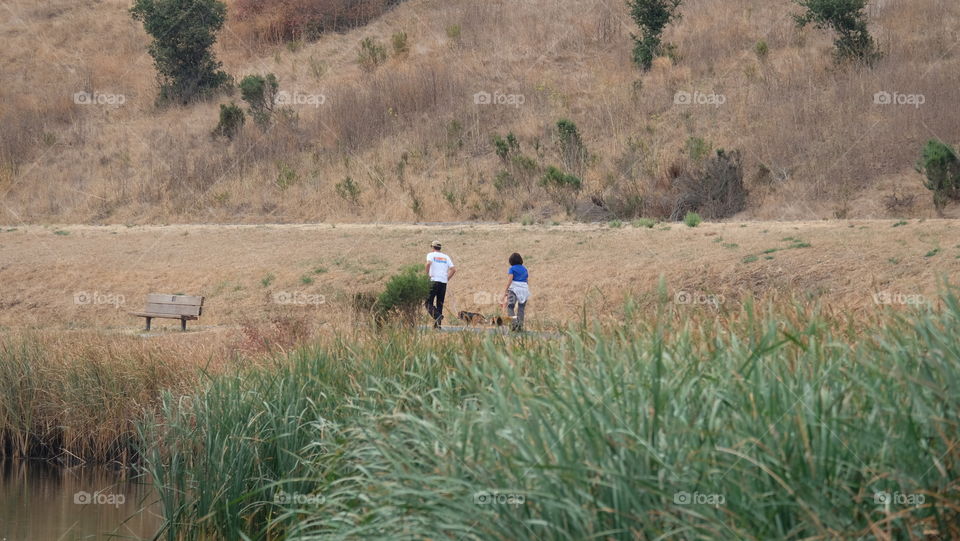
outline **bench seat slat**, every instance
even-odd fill
[[[199,316],[185,315],[165,314],[145,312],[129,312],[129,314],[139,317],[161,318],[166,319],[176,319],[197,320]]]
[[[164,304],[183,305],[202,306],[204,297],[200,296],[161,294],[147,294],[146,304]]]
[[[183,315],[198,316],[201,312],[201,306],[161,304],[155,303],[147,303],[142,312],[175,315]]]

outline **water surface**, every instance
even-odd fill
[[[90,466],[67,467],[55,466],[40,462],[0,461],[0,541],[61,541],[115,539],[151,539],[161,524],[156,494],[152,487],[129,471]]]

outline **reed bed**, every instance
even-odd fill
[[[397,330],[348,334],[245,372],[216,376],[203,391],[190,397],[167,392],[155,414],[140,425],[145,469],[157,484],[167,524],[159,535],[166,539],[809,539],[858,538],[897,539],[957,538],[960,534],[960,342],[960,303],[952,291],[942,298],[942,309],[887,314],[872,330],[827,317],[808,307],[778,307],[761,315],[748,303],[737,317],[684,319],[665,303],[655,315],[626,310],[623,322],[571,327],[561,339],[426,335]]]
[[[0,458],[39,459],[69,464],[83,462],[132,464],[138,460],[137,424],[146,412],[158,405],[163,391],[178,394],[194,393],[201,388],[204,374],[222,370],[226,358],[219,348],[189,347],[161,338],[148,341],[134,336],[112,335],[68,331],[59,333],[32,332],[0,337]]]

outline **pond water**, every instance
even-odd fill
[[[151,485],[128,471],[89,466],[71,467],[55,466],[40,462],[0,461],[0,541],[57,541],[119,539],[151,539],[159,529],[162,522],[156,494]]]

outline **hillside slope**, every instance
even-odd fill
[[[128,16],[129,1],[75,2],[10,0],[0,26],[5,47],[0,52],[0,118],[5,128],[0,138],[0,192],[5,221],[99,223],[502,220],[607,219],[610,214],[664,216],[672,204],[669,193],[675,177],[718,148],[740,151],[750,200],[742,218],[799,219],[830,217],[932,216],[932,203],[913,167],[923,142],[932,138],[960,144],[960,91],[953,76],[960,67],[960,4],[944,0],[874,1],[870,6],[871,28],[886,56],[872,69],[837,68],[830,59],[831,37],[825,31],[796,28],[791,16],[800,9],[787,0],[687,0],[665,38],[676,46],[677,60],[659,59],[650,73],[640,73],[630,62],[632,24],[622,0],[406,1],[366,26],[307,43],[267,44],[250,39],[240,22],[230,19],[216,50],[230,74],[275,73],[283,90],[303,103],[291,105],[296,120],[263,132],[250,123],[233,143],[210,138],[220,103],[239,102],[237,95],[186,107],[156,108],[156,83],[145,32]],[[548,192],[537,183],[548,166],[563,166],[554,126],[563,117],[574,121],[588,152],[582,166],[583,189],[574,201]],[[386,46],[390,58],[369,74],[358,65],[358,42],[370,36]],[[504,163],[495,152],[491,137],[515,133],[522,158]],[[876,104],[874,95],[922,96],[922,104]],[[390,38],[401,30],[408,35],[409,52],[394,54]],[[113,104],[76,104],[74,93],[87,92]],[[908,202],[890,210],[883,202],[892,194]],[[769,53],[756,52],[761,41]]]

